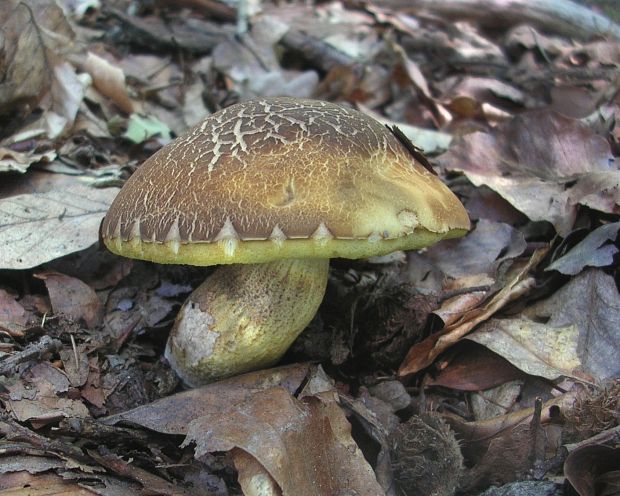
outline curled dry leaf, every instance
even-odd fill
[[[553,414],[559,408],[560,412],[569,411],[574,404],[578,393],[570,392],[548,401],[538,407],[527,408],[489,419],[468,422],[455,415],[447,414],[443,416],[446,421],[456,433],[461,445],[466,464],[473,468],[464,482],[467,487],[461,487],[461,489],[485,488],[492,484],[500,485],[523,476],[536,460],[540,461],[545,451],[545,431],[549,425]]]
[[[466,335],[476,326],[490,317],[508,303],[522,296],[534,287],[535,283],[534,278],[528,275],[531,270],[537,266],[548,250],[544,249],[535,252],[525,266],[515,269],[502,289],[496,294],[481,308],[476,308],[465,313],[459,320],[411,347],[398,371],[398,376],[403,377],[417,372],[430,365],[439,355]]]
[[[133,102],[129,96],[125,82],[125,76],[121,68],[115,66],[106,59],[88,51],[87,57],[83,64],[84,70],[90,74],[93,79],[93,85],[101,94],[109,98],[124,112],[130,114],[136,110]]]
[[[550,111],[541,110],[524,113],[499,126],[491,133],[476,132],[463,137],[461,141],[437,159],[448,170],[461,170],[477,186],[486,185],[498,193],[532,220],[551,222],[559,233],[564,236],[570,231],[575,219],[578,205],[582,204],[609,213],[618,213],[620,209],[620,172],[614,164],[608,143],[578,120],[565,117]]]
[[[565,460],[564,467],[564,474],[579,496],[595,496],[616,494],[620,483],[620,447],[614,447],[596,444],[583,446],[572,451]]]
[[[196,443],[196,458],[211,452],[228,451],[239,448],[253,456],[280,487],[283,496],[309,496],[317,494],[356,494],[362,496],[374,496],[385,494],[377,481],[372,469],[350,435],[351,427],[334,398],[329,398],[325,393],[319,397],[308,397],[298,400],[283,388],[272,388],[254,394],[243,402],[229,407],[220,414],[207,414],[191,422],[184,445]],[[242,473],[242,480],[247,479]]]
[[[440,386],[463,391],[479,391],[489,389],[523,377],[523,373],[506,359],[484,347],[475,343],[464,341],[455,346],[451,351],[452,357],[447,365],[441,368],[437,374],[424,380],[424,386]]]
[[[5,172],[14,172],[25,173],[31,164],[39,162],[50,162],[56,158],[56,152],[52,150],[41,153],[36,153],[32,151],[26,152],[20,152],[9,149],[8,148],[0,147],[0,173]]]

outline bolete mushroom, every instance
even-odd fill
[[[119,255],[162,263],[201,265],[222,265],[190,295],[178,315],[166,347],[166,357],[183,381],[192,386],[276,363],[315,315],[325,292],[330,257],[360,258],[425,247],[440,240],[463,235],[470,228],[466,211],[454,194],[416,158],[415,149],[403,137],[363,113],[328,102],[287,98],[271,98],[236,104],[214,114],[149,158],[124,185],[102,223],[101,234],[106,247]]]

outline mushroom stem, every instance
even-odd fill
[[[165,354],[172,367],[187,385],[196,386],[217,379],[272,365],[280,359],[295,339],[314,317],[323,298],[328,277],[329,259],[290,259],[261,264],[221,266],[191,294],[180,310],[168,341]]]

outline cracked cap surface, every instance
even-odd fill
[[[101,237],[110,250],[121,255],[158,262],[203,265],[265,262],[282,258],[358,258],[388,253],[400,249],[414,249],[429,245],[443,238],[460,236],[469,229],[469,219],[460,201],[440,180],[420,164],[389,129],[363,113],[327,102],[288,98],[270,98],[237,104],[211,115],[187,133],[167,145],[144,162],[126,183],[111,206],[101,226]]]

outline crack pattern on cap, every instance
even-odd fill
[[[402,143],[380,123],[360,112],[327,102],[286,98],[271,98],[237,104],[207,117],[203,122],[150,157],[127,182],[112,205],[102,224],[102,236],[116,245],[127,243],[167,243],[175,254],[184,243],[220,243],[228,257],[233,257],[238,246],[245,241],[268,240],[278,246],[297,239],[310,239],[321,245],[333,239],[365,239],[375,241],[407,235],[419,228],[438,233],[469,228],[469,220],[460,202],[439,179],[417,162]]]

